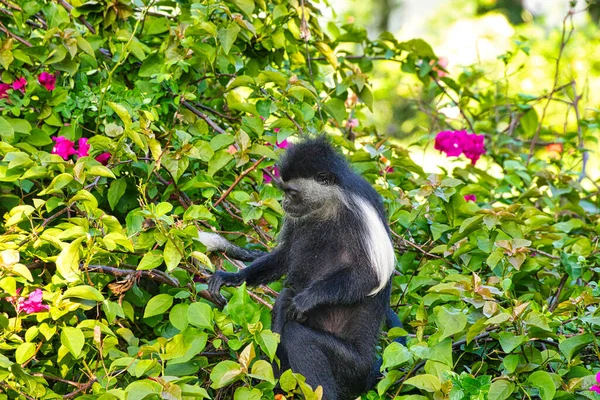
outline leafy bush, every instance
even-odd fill
[[[209,253],[195,240],[198,230],[214,230],[244,246],[270,249],[282,218],[281,195],[269,182],[288,137],[326,132],[384,198],[399,256],[392,300],[407,330],[393,329],[381,342],[384,378],[365,398],[432,399],[566,399],[599,398],[592,390],[599,364],[598,191],[587,174],[588,149],[598,129],[598,114],[581,103],[583,86],[557,75],[551,90],[509,96],[505,81],[492,79],[474,65],[455,77],[447,75],[430,46],[420,39],[400,42],[387,32],[370,41],[365,30],[352,24],[320,28],[318,9],[308,2],[247,0],[184,2],[58,1],[2,0],[0,116],[0,208],[5,218],[0,237],[0,385],[2,398],[272,398],[276,381],[271,367],[279,337],[270,331],[270,308],[280,286],[228,289],[229,304],[217,309],[206,290],[206,279],[215,268],[237,269],[240,263]],[[435,147],[461,159],[451,173],[429,174],[412,161],[404,147],[359,122],[374,103],[369,79],[378,61],[396,62],[399,73],[416,76],[423,87],[418,100],[427,106],[418,117],[448,133],[438,137]],[[286,371],[277,382],[290,398],[320,398],[299,376]],[[567,112],[564,125],[547,125],[544,120],[548,109]],[[519,45],[500,62],[513,67],[513,55],[527,51]],[[388,340],[407,331],[410,336],[406,347]],[[438,111],[449,104],[460,112],[454,120]],[[438,130],[416,142],[429,147]],[[570,39],[566,22],[559,57]],[[455,132],[465,128],[483,137]]]

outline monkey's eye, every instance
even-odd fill
[[[326,185],[333,185],[335,182],[335,177],[333,174],[326,172],[320,172],[315,175],[315,179],[319,184]]]

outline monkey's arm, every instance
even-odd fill
[[[244,282],[251,286],[269,283],[282,277],[287,271],[287,264],[285,258],[285,252],[280,249],[276,249],[272,252],[264,255],[256,259],[252,264],[236,273],[232,273],[223,271],[218,271],[208,280],[208,287],[209,291],[215,300],[221,304],[225,303],[224,297],[220,295],[220,290],[221,286],[237,286]]]
[[[295,319],[302,319],[305,313],[317,306],[331,304],[350,305],[368,296],[371,292],[378,284],[377,277],[373,274],[365,274],[365,272],[355,268],[345,268],[313,283],[294,297],[292,301],[290,312]]]
[[[253,261],[256,259],[269,253],[257,250],[250,250],[237,246],[218,234],[209,232],[205,232],[199,231],[197,240],[207,247],[207,251],[223,251],[229,257],[242,261]]]

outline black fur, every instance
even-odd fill
[[[253,253],[257,257],[251,265],[237,273],[219,271],[209,280],[209,290],[216,299],[222,299],[219,290],[222,285],[238,285],[245,281],[250,286],[269,283],[286,275],[285,286],[276,301],[273,311],[272,330],[282,335],[277,353],[281,363],[281,372],[290,369],[304,375],[312,387],[323,386],[325,400],[352,400],[375,382],[381,362],[375,361],[375,349],[384,318],[398,327],[399,321],[389,306],[391,279],[377,294],[369,295],[380,284],[364,246],[365,225],[356,212],[344,205],[323,217],[306,210],[306,215],[295,217],[286,216],[278,245],[271,253]],[[289,182],[299,178],[317,181],[326,190],[325,186],[335,186],[345,196],[358,195],[374,207],[383,224],[388,227],[380,197],[367,181],[351,170],[344,157],[335,152],[327,140],[322,138],[309,139],[295,145],[287,151],[279,166],[282,179],[281,187],[286,193],[286,201],[302,205],[304,193]],[[226,251],[235,257],[235,248],[229,247]]]

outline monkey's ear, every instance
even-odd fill
[[[335,184],[337,180],[334,174],[330,172],[320,172],[316,174],[314,179],[320,184],[323,185],[331,185]]]

